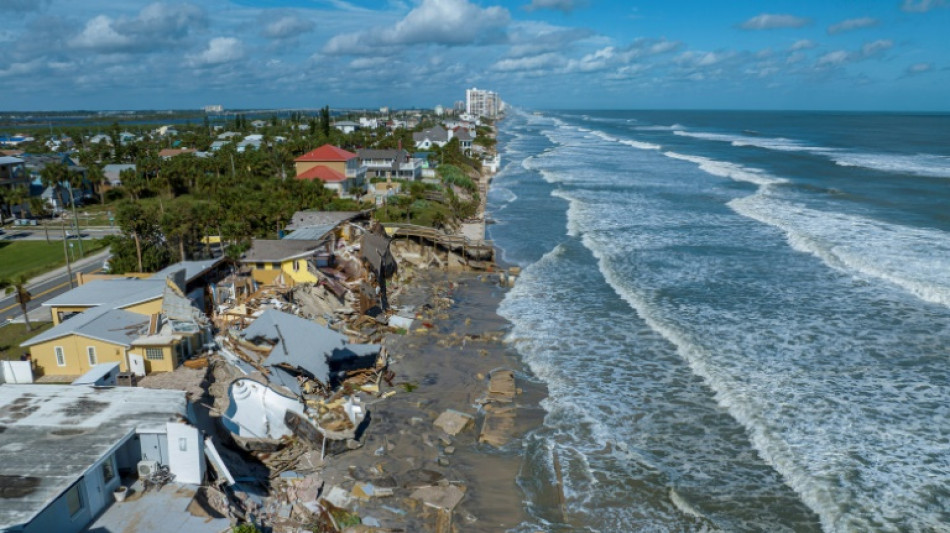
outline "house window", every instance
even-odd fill
[[[299,262],[298,260],[294,260],[293,265],[293,270],[294,272],[298,272],[299,270]]]
[[[164,354],[162,348],[146,348],[146,359],[154,361],[160,361],[164,359]]]
[[[260,262],[255,264],[255,268],[259,270],[261,270],[265,269],[265,263]]]
[[[88,360],[90,366],[95,366],[97,363],[97,359],[96,350],[94,346],[88,346],[87,349]]]
[[[72,517],[79,513],[83,508],[84,502],[80,490],[79,484],[77,483],[70,488],[65,494],[65,498],[68,506],[69,514]]]
[[[57,345],[54,349],[56,360],[57,365],[61,367],[67,366],[66,365],[65,357],[64,353],[64,349]]]
[[[104,483],[107,484],[116,477],[115,476],[114,456],[110,455],[107,459],[102,466],[102,472]]]

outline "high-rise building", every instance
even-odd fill
[[[480,90],[476,88],[466,90],[466,112],[471,115],[484,117],[493,119],[497,117],[501,106],[501,100],[496,92],[485,90]]]

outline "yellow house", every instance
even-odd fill
[[[130,371],[139,374],[172,371],[185,359],[201,349],[204,332],[199,324],[203,317],[184,293],[186,268],[148,279],[112,279],[92,281],[55,298],[44,304],[51,308],[55,327],[19,345],[29,348],[34,366],[44,375],[78,376],[83,374],[99,363],[118,362],[122,372]]]
[[[29,348],[34,365],[44,375],[79,376],[89,371],[96,364],[114,362],[120,363],[120,371],[135,370],[136,361],[141,361],[145,373],[172,371],[187,357],[200,348],[200,330],[196,325],[178,323],[160,314],[148,316],[124,310],[101,307],[82,312],[20,345]]]
[[[166,284],[165,279],[148,279],[123,278],[119,279],[106,279],[92,281],[51,299],[43,304],[50,308],[54,325],[58,325],[67,319],[92,308],[103,307],[114,309],[121,309],[142,315],[151,315],[161,312],[163,295]]]
[[[297,240],[288,239],[278,240],[262,240],[254,239],[251,247],[242,257],[241,262],[251,268],[252,277],[256,282],[268,284],[273,283],[282,275],[282,283],[292,286],[301,283],[314,283],[318,281],[315,268],[312,262],[313,257],[322,247],[325,241]]]

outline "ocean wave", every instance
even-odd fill
[[[800,151],[817,153],[833,151],[833,149],[808,145],[800,141],[781,137],[774,138],[712,133],[687,131],[683,130],[675,130],[674,135],[706,140],[726,142],[738,147],[750,146],[768,149],[777,151],[800,152]]]
[[[848,167],[861,167],[874,170],[892,173],[907,173],[927,177],[950,178],[950,156],[927,154],[906,155],[892,154],[841,153],[830,156],[837,165]]]
[[[697,164],[701,170],[713,175],[727,178],[737,181],[750,183],[762,186],[767,186],[787,183],[788,180],[770,175],[761,170],[742,166],[738,164],[714,160],[706,157],[681,154],[676,152],[669,151],[663,153],[669,158],[691,162]]]
[[[790,152],[805,152],[830,158],[837,165],[845,167],[859,167],[888,173],[909,174],[927,177],[950,178],[950,156],[931,154],[899,154],[856,152],[837,148],[814,146],[802,141],[781,137],[766,137],[674,130],[675,135],[705,140],[725,142],[737,147],[756,147],[775,151]]]
[[[778,228],[786,233],[789,244],[796,250],[814,255],[833,268],[879,279],[897,285],[921,300],[950,307],[950,239],[946,233],[941,231],[895,225],[847,214],[819,211],[758,194],[730,201],[728,205],[739,214]]]
[[[680,130],[685,127],[677,123],[669,126],[659,125],[651,125],[637,126],[633,129],[644,131],[669,131]]]

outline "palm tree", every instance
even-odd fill
[[[13,279],[0,279],[0,286],[6,294],[16,293],[16,300],[20,307],[22,312],[27,331],[32,331],[32,326],[28,318],[27,305],[31,298],[31,293],[25,288],[28,281],[25,276],[21,275]]]
[[[62,184],[68,180],[69,176],[69,171],[67,166],[61,162],[46,165],[41,171],[41,181],[44,187],[52,187],[54,197],[59,197],[60,202],[63,202],[62,193]]]
[[[30,212],[33,217],[45,217],[48,213],[45,202],[41,197],[32,197],[28,199]],[[44,223],[43,226],[47,243],[50,243],[48,225]]]
[[[104,187],[109,184],[108,179],[105,174],[102,167],[94,162],[90,162],[87,167],[87,178],[88,180],[99,194],[101,204],[105,205],[105,194]]]
[[[132,236],[134,240],[136,249],[138,272],[143,272],[142,248],[142,244],[141,240],[148,224],[148,220],[142,208],[138,203],[133,202],[124,201],[118,205],[116,212],[116,222],[123,232]]]

